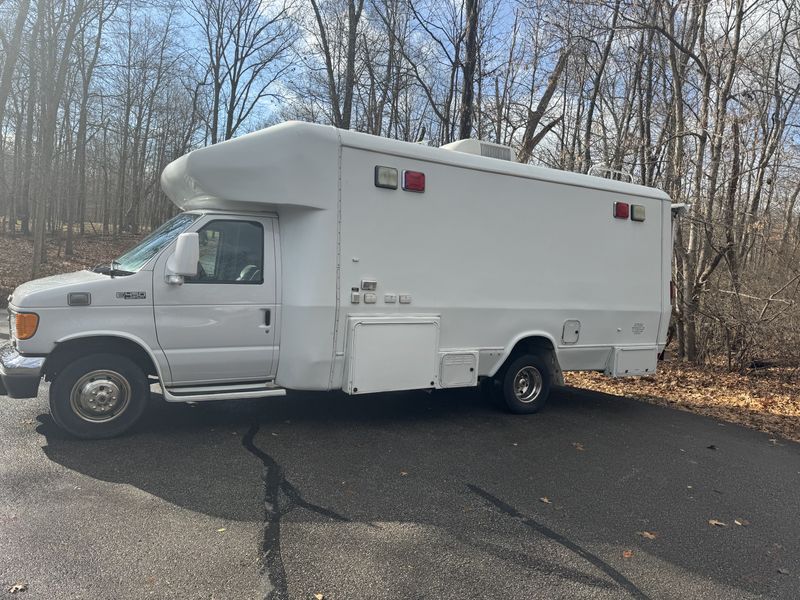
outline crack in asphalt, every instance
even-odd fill
[[[649,600],[648,596],[643,593],[638,587],[621,573],[600,558],[551,529],[518,511],[512,506],[479,487],[471,484],[466,485],[474,493],[492,505],[501,512],[519,521],[526,526],[552,540],[586,560],[602,571],[627,591],[631,596],[640,600]]]
[[[330,519],[341,522],[351,522],[348,518],[326,508],[305,500],[302,495],[285,477],[282,467],[270,456],[255,445],[254,439],[260,428],[259,423],[252,423],[242,439],[242,444],[245,449],[259,459],[264,468],[264,530],[261,549],[263,558],[262,572],[267,578],[268,588],[265,595],[265,600],[289,600],[285,569],[281,553],[281,541],[280,526],[281,518],[296,507],[300,507]],[[281,491],[288,501],[285,507],[281,509],[280,500]]]

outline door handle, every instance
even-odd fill
[[[264,309],[265,314],[264,318],[264,322],[265,326],[269,327],[271,324],[271,310],[269,309]]]

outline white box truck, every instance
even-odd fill
[[[50,409],[55,422],[77,437],[108,437],[128,429],[144,411],[151,383],[159,382],[166,401],[185,402],[284,395],[286,390],[342,390],[349,394],[475,386],[484,381],[516,413],[536,412],[565,370],[593,370],[616,376],[654,374],[670,320],[671,206],[668,195],[647,187],[516,163],[510,148],[469,139],[437,149],[308,123],[288,122],[189,153],[167,166],[162,175],[162,190],[183,211],[108,266],[31,281],[18,287],[8,299],[12,339],[0,351],[0,393],[16,398],[36,397],[42,376],[50,382]]]

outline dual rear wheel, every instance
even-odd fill
[[[492,399],[505,406],[510,412],[518,414],[529,414],[537,412],[544,406],[549,396],[554,377],[547,357],[540,354],[524,354],[513,360],[494,377],[485,379],[482,384],[484,390]]]

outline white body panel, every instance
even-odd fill
[[[342,151],[341,289],[349,290],[365,278],[378,280],[378,304],[358,306],[358,312],[434,314],[441,316],[441,348],[509,349],[520,333],[540,331],[553,342],[564,370],[605,370],[615,346],[656,346],[662,319],[668,321],[668,269],[664,271],[662,205],[669,205],[661,199],[527,178],[347,147]],[[421,194],[376,188],[368,179],[369,166],[376,164],[421,171],[426,175],[426,191]],[[614,201],[634,202],[645,206],[648,218],[642,223],[612,218]],[[581,324],[579,341],[568,345],[560,340],[566,320],[577,320]],[[493,374],[504,360],[505,353],[480,362],[479,375]],[[412,304],[384,304],[384,293],[410,294]],[[348,298],[342,298],[340,321],[353,309]],[[343,351],[344,336],[339,334],[339,351]],[[503,166],[502,161],[481,160]]]
[[[166,264],[174,249],[174,241],[133,276],[114,278],[87,272],[29,283],[15,290],[11,309],[36,309],[42,316],[39,333],[18,345],[22,353],[48,354],[59,341],[100,331],[138,341],[156,363],[162,383],[204,390],[203,386],[266,381],[289,389],[343,389],[356,393],[416,387],[475,385],[478,377],[496,373],[518,341],[534,336],[550,341],[562,370],[599,370],[614,375],[649,373],[665,342],[670,313],[669,288],[671,245],[670,200],[656,189],[401,142],[311,124],[286,123],[188,154],[166,167],[161,186],[179,208],[202,213],[187,231],[196,231],[212,219],[254,219],[265,224],[264,286],[167,284]],[[375,187],[375,166],[424,172],[424,193]],[[647,213],[644,222],[612,218],[615,201],[641,205]],[[91,291],[90,307],[66,307],[66,291]],[[147,289],[147,299],[119,301],[114,294],[121,289]],[[378,282],[374,292],[360,289],[363,280]],[[265,328],[264,310],[271,311],[271,324]]]

